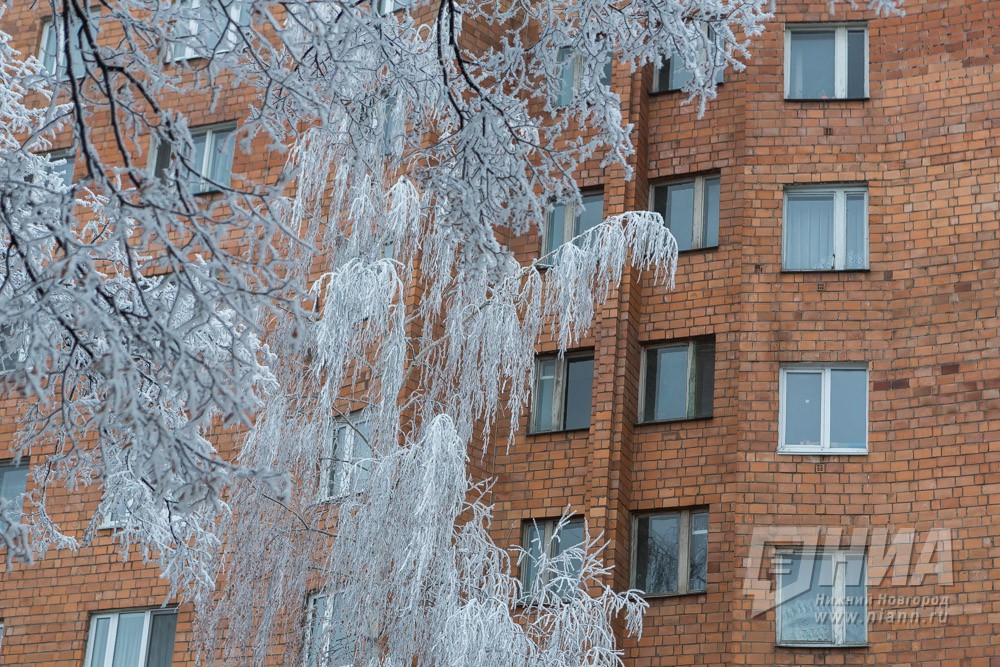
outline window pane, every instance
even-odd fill
[[[570,429],[585,428],[589,427],[592,401],[593,375],[594,362],[593,358],[579,358],[567,360],[566,397],[564,414],[565,428]]]
[[[667,186],[667,199],[665,221],[668,227],[677,240],[679,250],[688,250],[692,248],[693,230],[694,182]]]
[[[862,193],[847,193],[846,198],[846,249],[845,268],[852,269],[862,269],[868,267],[867,246],[867,222],[866,195]]]
[[[848,643],[858,644],[867,642],[867,606],[865,602],[866,590],[866,575],[865,558],[863,554],[848,554],[846,559],[845,602],[845,640]]]
[[[373,463],[372,459],[373,453],[370,440],[370,429],[367,421],[361,420],[355,420],[351,435],[353,441],[351,454],[352,464],[350,487],[352,492],[362,491],[367,485]]]
[[[865,30],[848,30],[847,76],[847,97],[852,98],[865,98],[865,63],[866,59]]]
[[[141,667],[140,647],[144,628],[145,613],[140,613],[119,614],[112,664],[112,667]]]
[[[612,69],[612,59],[609,54],[603,69],[600,80],[602,84],[606,86],[610,86],[611,81]]]
[[[171,667],[174,645],[174,641],[177,619],[176,613],[170,612],[153,613],[151,619],[151,627],[146,667]]]
[[[705,590],[707,586],[708,533],[708,512],[700,511],[691,514],[690,523],[690,570],[688,590],[692,592]]]
[[[107,650],[107,645],[110,622],[110,618],[99,618],[94,621],[95,625],[92,648],[91,658],[89,667],[103,667],[105,662]]]
[[[574,222],[574,236],[578,236],[583,233],[599,225],[603,220],[603,193],[588,195],[582,197],[582,210],[578,210]]]
[[[654,72],[653,92],[660,92],[667,91],[669,87],[670,61],[668,60],[664,65],[656,68]]]
[[[50,158],[53,162],[63,160],[63,164],[52,166],[52,172],[60,176],[65,186],[69,187],[73,185],[74,165],[74,156],[71,154],[67,155],[51,155]]]
[[[21,515],[23,495],[26,489],[28,470],[28,465],[22,464],[17,466],[11,465],[0,466],[0,498],[7,502],[6,515],[13,521],[19,521]]]
[[[568,47],[562,47],[559,51],[559,61],[562,65],[560,89],[556,101],[556,105],[561,106],[567,105],[572,100],[575,75],[575,59],[572,54],[572,50]]]
[[[830,447],[837,448],[865,449],[867,445],[867,371],[863,369],[831,370],[830,423]]]
[[[210,159],[210,168],[209,177],[216,183],[224,187],[228,187],[231,180],[231,170],[235,144],[235,133],[231,130],[213,133],[213,153]]]
[[[189,163],[191,169],[190,180],[192,189],[196,192],[200,192],[204,187],[204,183],[201,176],[207,173],[205,162],[206,145],[208,138],[206,133],[192,135],[193,149]]]
[[[695,354],[695,377],[693,417],[707,417],[713,415],[715,344],[714,340],[699,340],[694,342]]]
[[[56,26],[51,22],[46,25],[42,45],[41,58],[44,69],[51,75],[58,75],[57,68],[59,46],[57,36],[58,35]]]
[[[564,234],[565,216],[566,211],[565,206],[560,204],[553,207],[547,218],[544,239],[543,255],[548,255],[554,251],[565,242]],[[554,262],[556,258],[554,256],[549,258],[549,263]]]
[[[702,247],[714,247],[719,245],[718,237],[720,210],[720,177],[706,178],[704,183],[705,191],[703,234]]]
[[[678,588],[679,546],[679,514],[668,514],[664,515],[638,517],[637,522],[636,562],[635,587],[649,594],[677,593]]]
[[[786,373],[784,444],[792,446],[819,446],[821,442],[821,408],[822,374],[818,372],[807,373],[797,372]]]
[[[834,607],[826,602],[833,595],[832,558],[828,555],[824,556],[810,553],[783,554],[780,579],[780,632],[779,641],[791,643],[813,642],[822,643],[833,643],[834,639],[831,615]]]
[[[533,431],[547,431],[552,429],[552,413],[556,363],[555,359],[538,360],[534,402],[535,410],[533,417]]]
[[[78,20],[71,20],[70,31],[69,49],[73,75],[78,78],[84,75],[84,71],[83,44],[87,41],[83,31],[83,24]],[[92,22],[92,26],[96,26],[96,22]]]
[[[681,419],[687,417],[688,346],[686,345],[656,349],[656,391],[652,420]]]
[[[555,558],[569,550],[581,546],[584,538],[584,526],[582,520],[573,520],[566,523],[554,536],[552,547],[552,557]],[[571,558],[565,563],[555,568],[554,576],[566,576],[571,579],[556,588],[557,595],[566,596],[576,591],[578,587],[575,583],[582,569],[582,557],[576,556]]]
[[[789,78],[789,98],[822,99],[835,97],[835,31],[795,31],[791,33],[790,69]]]
[[[525,552],[524,558],[521,563],[521,580],[524,592],[527,596],[534,585],[537,574],[537,562],[541,557],[544,546],[544,524],[532,522],[525,524],[524,533],[524,542],[522,546]]]
[[[818,270],[834,269],[833,237],[833,225],[834,197],[833,193],[813,193],[798,192],[787,194],[786,201],[787,208],[785,216],[785,249],[784,268],[789,269]]]
[[[334,431],[327,483],[327,496],[333,498],[341,495],[347,491],[347,481],[351,455],[350,448],[351,442],[348,437],[347,431],[348,427],[341,423],[334,427]]]
[[[669,62],[669,79],[668,90],[678,90],[691,81],[693,77],[690,71],[685,68],[680,58],[671,58]]]

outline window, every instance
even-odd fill
[[[413,0],[375,0],[375,7],[378,14],[387,15],[400,10],[411,7]]]
[[[580,235],[594,228],[603,221],[603,192],[582,195],[582,207],[560,204],[553,207],[547,218],[543,238],[543,257],[548,259],[547,264],[555,263],[560,246],[572,239],[578,244],[582,242],[583,238],[575,239]]]
[[[582,560],[578,557],[561,556],[571,549],[582,547],[584,540],[584,522],[581,517],[563,522],[556,519],[537,521],[525,521],[522,525],[522,547],[524,551],[520,575],[525,598],[535,598],[540,591],[535,588],[553,584],[553,591],[557,597],[567,597],[574,593],[578,587],[574,581],[579,578],[582,568]],[[540,561],[543,556],[550,564],[542,570]],[[563,577],[568,578],[559,581]]]
[[[369,479],[372,462],[372,449],[369,439],[369,426],[367,420],[358,412],[346,418],[335,420],[329,458],[323,468],[322,485],[325,500],[334,499],[362,491]]]
[[[250,10],[248,3],[244,0],[180,0],[172,50],[174,61],[200,57],[208,57],[234,49],[239,41],[235,26],[249,26]],[[218,6],[221,1],[223,7],[221,11]]]
[[[715,344],[714,338],[703,338],[649,348],[644,351],[640,413],[642,421],[647,422],[711,417],[713,413]]]
[[[188,168],[187,180],[193,192],[198,194],[230,186],[232,164],[235,146],[235,129],[231,126],[192,130],[193,151],[187,160]],[[164,179],[175,162],[174,149],[168,145],[161,145],[156,147],[153,154],[154,176]]]
[[[0,373],[12,371],[16,369],[19,363],[23,363],[26,359],[27,354],[24,348],[24,341],[19,341],[13,325],[10,323],[4,323],[0,325]]]
[[[60,15],[55,22],[51,20],[44,25],[42,33],[41,50],[39,58],[46,72],[60,80],[68,80],[70,68],[74,77],[79,78],[83,77],[85,72],[83,23],[76,17],[69,18],[70,28],[70,41],[68,47],[70,58],[70,67],[67,67],[66,56],[66,43],[63,34],[63,19]],[[97,27],[97,15],[92,15],[90,24],[95,31]]]
[[[397,100],[395,96],[389,96],[383,101],[382,106],[381,120],[382,124],[381,143],[381,150],[383,155],[391,155],[395,153],[399,143],[402,138],[403,130],[397,104]]]
[[[652,210],[659,213],[676,239],[680,251],[718,246],[720,206],[720,178],[717,174],[652,186],[651,194]]]
[[[840,550],[818,552],[802,550],[789,550],[776,553],[777,593],[777,643],[784,645],[827,646],[857,646],[867,644],[866,560],[864,553]]]
[[[705,592],[707,583],[708,510],[700,509],[666,513],[637,515],[633,520],[633,549],[632,586],[643,591],[647,595],[669,595]]]
[[[795,100],[862,99],[868,97],[868,46],[867,27],[861,24],[834,26],[801,26],[789,27],[785,34],[785,82],[786,98]]]
[[[309,622],[307,629],[305,652],[306,659],[305,663],[306,667],[350,666],[354,664],[353,650],[343,627],[334,623],[333,612],[335,606],[328,595],[317,593],[309,597]]]
[[[12,462],[0,463],[0,510],[14,523],[20,521],[23,503],[23,497],[26,491],[29,466],[25,460],[20,463],[16,464]]]
[[[681,59],[674,57],[664,61],[663,65],[658,67],[654,70],[653,87],[652,92],[679,91],[694,78],[692,72],[686,68],[684,63]],[[715,59],[714,70],[716,84],[723,84],[725,64],[720,50],[725,46],[715,37],[715,33],[705,24],[702,30],[705,41],[702,56],[705,62],[709,61],[709,47],[713,46],[711,56]],[[712,41],[716,42],[712,46]]]
[[[786,190],[784,199],[783,269],[787,270],[806,271],[859,270],[868,269],[867,187],[861,186],[797,187]]]
[[[547,356],[536,359],[531,431],[535,433],[589,428],[592,398],[594,358],[592,353],[567,355],[563,357]]]
[[[48,155],[50,162],[50,171],[60,176],[65,186],[68,188],[72,186],[74,182],[74,168],[75,156],[72,150],[51,151]]]
[[[816,367],[812,366],[791,366],[781,369],[779,451],[789,452],[858,454],[867,453],[867,403],[868,373],[866,367],[850,366]]]
[[[172,661],[177,617],[175,608],[152,610],[94,614],[91,618],[85,665],[87,667],[170,667]]]
[[[561,47],[558,56],[561,66],[561,80],[558,94],[555,101],[555,106],[567,106],[572,100],[573,96],[580,88],[587,56],[579,53],[574,54],[571,47]],[[605,86],[610,86],[611,78],[612,61],[609,55],[600,74],[600,83]]]

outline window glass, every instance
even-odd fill
[[[190,160],[190,164],[192,171],[191,176],[193,190],[200,191],[204,189],[201,177],[205,171],[205,161],[206,145],[208,141],[208,133],[198,133],[192,135],[193,147],[193,151]]]
[[[822,99],[835,97],[835,33],[832,29],[823,31],[795,31],[791,33],[790,78],[789,98]]]
[[[223,187],[228,187],[231,180],[231,169],[235,145],[235,133],[231,130],[213,132],[213,143],[208,175],[211,180]]]
[[[862,269],[868,266],[867,242],[867,221],[866,198],[865,193],[846,193],[846,248],[845,269]]]
[[[355,492],[363,490],[367,485],[373,463],[373,452],[370,440],[370,431],[368,421],[356,420],[351,434],[353,443],[351,455],[353,464],[352,477],[350,484],[351,490]]]
[[[594,358],[567,359],[566,395],[564,425],[566,430],[585,428],[589,427],[592,403],[593,376]]]
[[[784,443],[788,445],[820,445],[822,426],[821,420],[822,408],[822,372],[791,372],[786,374]]]
[[[830,614],[832,608],[824,602],[833,594],[833,579],[832,558],[828,555],[808,553],[789,553],[781,556],[780,621],[780,641],[791,643],[834,643],[834,632]]]
[[[584,526],[582,520],[570,520],[555,535],[552,546],[552,558],[557,557],[569,550],[580,547],[583,543],[584,535]],[[572,580],[579,576],[582,569],[582,559],[578,556],[574,556],[556,570],[556,576],[567,576],[569,580],[556,587],[556,593],[561,597],[568,596],[577,589]]]
[[[830,448],[840,448],[866,449],[867,445],[867,371],[863,369],[835,369],[831,371],[830,384]]]
[[[43,67],[50,75],[55,75],[59,73],[57,71],[59,55],[59,46],[57,29],[54,23],[50,22],[44,27],[44,34],[42,42],[41,59]]]
[[[111,619],[107,618],[98,618],[94,620],[95,625],[91,659],[89,667],[102,667],[105,665],[107,649],[108,637],[110,627]]]
[[[26,490],[28,466],[25,462],[18,465],[8,464],[0,465],[0,498],[7,502],[6,515],[15,521],[19,520],[21,515],[21,505],[18,504]]]
[[[834,269],[833,237],[834,193],[789,192],[786,196],[785,257],[785,269]]]
[[[637,532],[635,587],[649,594],[675,593],[678,589],[678,559],[680,540],[680,514],[645,516],[637,518]]]
[[[688,355],[688,345],[656,349],[652,351],[654,355],[654,372],[655,400],[652,404],[652,414],[648,416],[650,420],[681,419],[687,417]]]
[[[668,90],[680,90],[685,85],[693,79],[692,73],[684,67],[683,61],[679,58],[674,57],[669,60],[668,84],[667,87]]]
[[[694,397],[695,401],[694,408],[690,416],[695,417],[707,417],[713,415],[715,356],[715,340],[699,340],[694,342],[695,358]]]
[[[544,254],[548,254],[553,252],[565,242],[564,231],[566,209],[565,205],[559,204],[553,207],[548,216],[546,233],[545,234]],[[549,259],[554,262],[554,257]]]
[[[690,250],[693,246],[693,220],[695,184],[692,182],[667,186],[667,198],[665,222],[677,241],[679,250]]]
[[[171,667],[172,662],[174,641],[177,619],[176,613],[153,613],[151,617],[151,628],[146,667]]]
[[[866,571],[866,563],[864,554],[847,554],[845,568],[845,643],[860,644],[867,641],[867,606],[864,601],[867,592]]]
[[[559,51],[559,61],[562,65],[560,89],[556,102],[557,106],[564,106],[569,104],[572,99],[574,90],[575,72],[575,58],[570,47],[562,47]]]
[[[866,44],[865,30],[861,29],[847,30],[848,47],[847,60],[847,98],[863,98],[867,95],[865,89],[866,67],[866,55],[867,51]]]
[[[720,206],[720,177],[705,178],[704,231],[703,247],[713,247],[718,246],[719,242],[718,238],[719,230]]]
[[[556,358],[539,360],[536,372],[535,409],[533,431],[547,431],[553,428],[552,420],[553,397],[555,388]]]
[[[705,590],[707,583],[708,530],[708,512],[692,512],[690,519],[690,528],[689,569],[690,569],[688,590],[692,592]]]
[[[521,564],[521,579],[525,593],[529,593],[533,586],[538,573],[538,561],[542,555],[544,547],[544,538],[545,526],[544,522],[529,522],[525,524],[524,544],[525,556]]]
[[[142,640],[145,620],[145,613],[128,613],[119,615],[112,663],[112,667],[135,667],[140,664],[140,648]]]
[[[586,195],[582,197],[582,210],[578,211],[575,219],[574,232],[574,236],[578,236],[583,233],[599,225],[603,220],[603,193],[597,194]]]

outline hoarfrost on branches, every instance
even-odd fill
[[[535,342],[550,334],[563,352],[583,336],[629,264],[672,285],[678,247],[656,213],[619,214],[533,263],[519,264],[506,243],[538,226],[553,204],[581,204],[575,172],[591,158],[630,174],[631,132],[605,71],[615,79],[676,58],[692,73],[684,89],[700,110],[714,97],[717,68],[740,70],[771,12],[772,0],[656,0],[625,4],[607,0],[419,1],[388,12],[386,2],[227,0],[197,3],[55,0],[50,8],[59,47],[46,70],[38,59],[18,53],[0,31],[0,345],[5,389],[23,396],[17,454],[31,459],[33,484],[20,522],[13,507],[0,507],[0,530],[8,564],[88,544],[99,528],[112,526],[122,548],[159,561],[177,596],[195,602],[201,661],[261,664],[275,641],[301,650],[349,646],[356,665],[616,665],[615,622],[638,634],[644,604],[634,591],[613,592],[599,534],[534,565],[544,573],[527,592],[510,572],[517,557],[492,541],[488,482],[470,471],[498,420],[519,424],[533,382]],[[169,102],[190,95],[220,106],[232,86],[245,86],[257,96],[235,129],[237,155],[267,148],[285,161],[267,180],[203,173],[191,119]],[[73,536],[52,520],[47,499],[56,483],[74,490],[99,483],[104,496],[86,531]],[[68,136],[84,170],[74,184],[64,183],[48,150]],[[300,611],[310,590],[326,595],[332,611],[306,631]],[[883,15],[900,11],[896,0],[869,0],[868,8]],[[216,451],[219,435],[235,438],[235,451]]]

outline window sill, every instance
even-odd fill
[[[775,646],[778,648],[789,649],[858,649],[860,648],[865,649],[869,647],[869,642],[859,643],[831,644],[829,643],[798,643],[776,642]]]
[[[636,422],[636,426],[649,426],[656,425],[671,424],[683,422],[702,421],[710,420],[714,418],[714,414],[712,415],[708,415],[667,419],[644,420]]]
[[[860,268],[840,269],[827,268],[819,269],[789,268],[782,267],[780,272],[784,274],[817,274],[821,273],[844,274],[864,274],[871,273],[871,267]]]
[[[785,97],[783,101],[791,103],[809,103],[813,102],[817,103],[844,102],[862,103],[871,100],[870,96],[863,97],[831,97],[809,98],[797,98]]]
[[[559,434],[568,434],[586,432],[590,431],[590,425],[584,427],[569,429],[560,429],[540,431],[536,431],[530,430],[526,432],[526,436],[539,436]]]
[[[867,447],[863,449],[818,449],[800,448],[778,447],[777,454],[792,455],[829,456],[838,456],[842,455],[851,456],[863,456],[869,453]]]
[[[706,590],[692,591],[681,593],[653,593],[640,595],[643,599],[650,600],[670,599],[679,598],[683,598],[701,596],[707,594],[707,588]]]
[[[718,250],[719,245],[711,245],[713,246],[708,246],[678,250],[678,254],[681,255],[693,254],[706,252],[710,252]]]
[[[672,94],[679,93],[688,94],[680,88],[674,88],[676,89],[656,90],[650,90],[649,95],[651,97],[655,97],[666,96]],[[725,84],[724,80],[716,83],[716,87],[719,88],[723,87]]]

